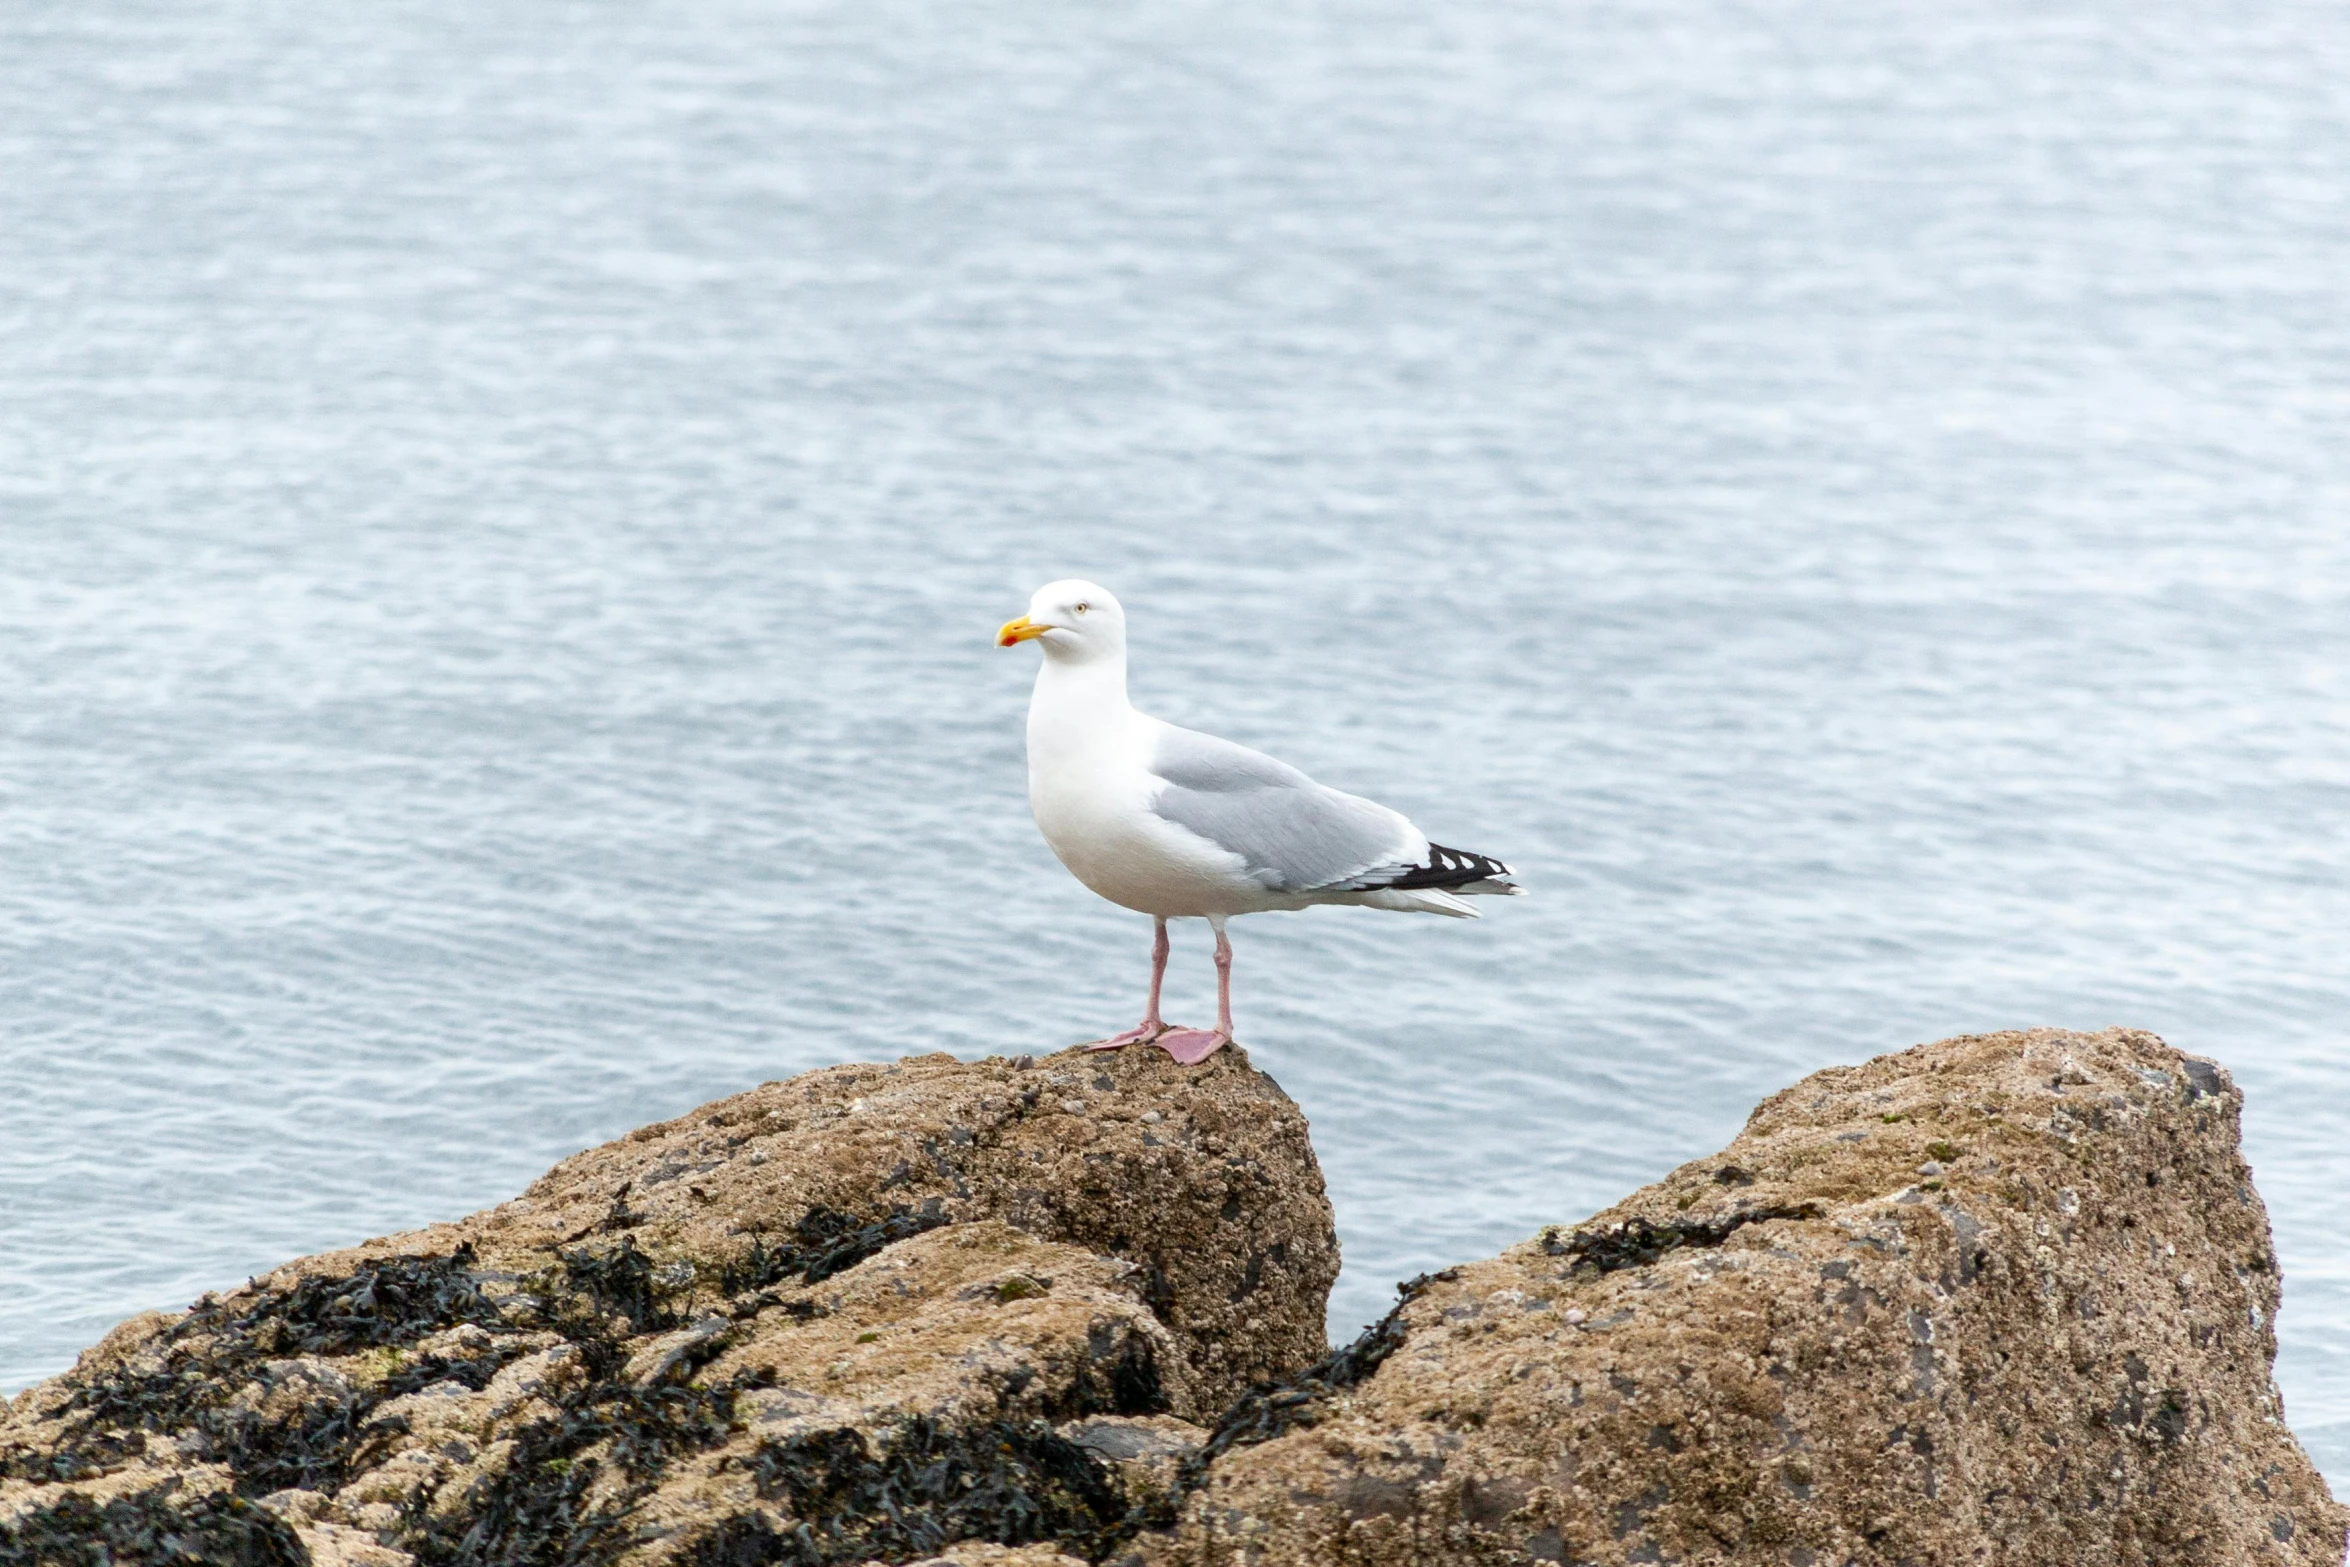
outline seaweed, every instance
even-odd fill
[[[637,1542],[627,1516],[655,1485],[673,1457],[719,1445],[737,1428],[736,1400],[746,1388],[773,1384],[764,1368],[743,1373],[720,1386],[664,1384],[641,1388],[612,1383],[618,1356],[608,1345],[591,1347],[593,1381],[564,1400],[559,1414],[518,1431],[513,1453],[503,1472],[474,1483],[455,1519],[435,1515],[431,1493],[418,1492],[405,1509],[400,1542],[425,1567],[587,1567],[609,1561]],[[607,1462],[617,1467],[625,1484],[603,1488],[603,1502],[590,1504]],[[589,1451],[607,1443],[603,1457]]]
[[[395,1422],[377,1423],[370,1420],[380,1397],[344,1396],[305,1401],[291,1418],[270,1418],[245,1407],[201,1411],[190,1424],[203,1441],[206,1457],[231,1469],[238,1493],[256,1498],[289,1488],[334,1490],[344,1481],[373,1438],[389,1436],[402,1428]]]
[[[429,1513],[430,1494],[419,1492],[408,1501],[399,1533],[400,1542],[425,1567],[449,1567],[453,1564],[568,1564],[593,1564],[611,1559],[633,1542],[622,1531],[628,1504],[591,1508],[586,1500],[601,1472],[595,1460],[574,1461],[558,1422],[540,1422],[518,1435],[505,1475],[477,1487],[460,1519],[445,1521]]]
[[[832,1235],[810,1255],[800,1274],[804,1284],[813,1285],[850,1269],[889,1246],[947,1224],[949,1219],[933,1204],[918,1212],[899,1205],[886,1218]]]
[[[1596,1231],[1577,1231],[1561,1239],[1555,1226],[1542,1232],[1543,1249],[1548,1255],[1571,1257],[1570,1271],[1588,1266],[1600,1274],[1652,1264],[1677,1249],[1719,1247],[1731,1235],[1748,1224],[1785,1219],[1818,1219],[1825,1211],[1817,1202],[1740,1209],[1716,1220],[1673,1220],[1658,1224],[1639,1216]]]
[[[1409,1337],[1402,1311],[1432,1283],[1456,1280],[1459,1271],[1449,1268],[1433,1274],[1422,1274],[1398,1285],[1398,1304],[1350,1343],[1289,1378],[1259,1385],[1237,1399],[1217,1420],[1206,1443],[1186,1461],[1178,1490],[1187,1493],[1203,1480],[1207,1466],[1231,1449],[1272,1440],[1299,1426],[1318,1423],[1317,1401],[1369,1378]]]
[[[273,1512],[235,1495],[214,1493],[180,1502],[165,1487],[99,1504],[78,1492],[0,1525],[0,1567],[176,1567],[198,1563],[211,1567],[309,1567],[310,1557],[293,1530]]]
[[[46,1455],[20,1445],[0,1454],[0,1476],[46,1481],[84,1480],[108,1473],[144,1452],[147,1434],[194,1434],[202,1440],[208,1457],[231,1468],[239,1494],[256,1497],[289,1486],[339,1485],[376,1431],[369,1421],[377,1405],[433,1382],[454,1379],[478,1389],[520,1350],[494,1345],[481,1357],[425,1357],[362,1392],[331,1388],[299,1401],[292,1416],[267,1416],[236,1401],[245,1384],[268,1377],[271,1360],[406,1346],[433,1333],[470,1322],[498,1335],[515,1331],[470,1273],[475,1253],[466,1245],[445,1257],[400,1257],[362,1264],[348,1275],[310,1277],[242,1303],[207,1297],[162,1336],[163,1364],[150,1370],[118,1365],[80,1385],[52,1418],[66,1426]]]
[[[500,1369],[528,1352],[525,1345],[498,1345],[478,1357],[459,1359],[430,1355],[404,1365],[381,1382],[357,1392],[304,1401],[291,1419],[269,1419],[245,1408],[205,1409],[194,1416],[190,1424],[204,1439],[209,1457],[230,1467],[240,1493],[254,1497],[289,1488],[330,1491],[339,1488],[354,1470],[365,1468],[376,1445],[408,1430],[401,1417],[375,1418],[381,1405],[440,1382],[455,1382],[475,1392],[484,1389]]]
[[[93,1478],[137,1455],[151,1434],[198,1439],[203,1457],[228,1467],[239,1497],[292,1488],[333,1491],[408,1427],[400,1417],[378,1414],[384,1403],[442,1381],[477,1390],[536,1343],[514,1339],[521,1325],[480,1291],[467,1248],[448,1258],[394,1258],[337,1278],[311,1278],[231,1305],[208,1299],[162,1337],[162,1363],[117,1367],[78,1388],[57,1417],[67,1423],[50,1453],[19,1448],[0,1455],[0,1473],[43,1481]],[[604,1563],[634,1542],[627,1516],[677,1455],[718,1445],[737,1429],[736,1400],[743,1389],[772,1383],[763,1367],[712,1388],[683,1380],[724,1341],[682,1363],[680,1377],[644,1388],[619,1381],[624,1355],[611,1315],[625,1316],[635,1333],[675,1326],[670,1275],[625,1236],[613,1250],[558,1250],[543,1299],[528,1308],[585,1356],[585,1383],[557,1399],[558,1414],[519,1431],[513,1463],[438,1517],[427,1492],[412,1495],[401,1524],[402,1543],[427,1567]],[[281,1362],[292,1356],[404,1347],[437,1330],[472,1322],[495,1336],[475,1356],[414,1356],[362,1387]],[[172,1558],[126,1555],[111,1542],[134,1525],[98,1509],[65,1507],[41,1524],[39,1551],[22,1561],[89,1563]],[[200,1559],[264,1563],[266,1551],[230,1542]],[[147,1530],[155,1539],[196,1537],[168,1520]],[[829,1251],[871,1227],[856,1225],[821,1238]]]
[[[266,1292],[246,1310],[232,1315],[221,1302],[206,1300],[171,1331],[175,1341],[196,1333],[224,1335],[267,1356],[338,1355],[365,1348],[402,1347],[437,1332],[469,1322],[497,1332],[508,1326],[498,1305],[484,1294],[471,1272],[477,1259],[470,1241],[444,1257],[402,1257],[363,1263],[346,1277],[308,1276],[287,1290]]]
[[[0,1460],[0,1472],[19,1478],[73,1480],[94,1477],[145,1450],[144,1434],[169,1432],[186,1427],[198,1413],[227,1401],[245,1369],[233,1352],[214,1357],[174,1346],[158,1371],[142,1372],[119,1366],[76,1388],[66,1405],[48,1417],[66,1423],[46,1463],[49,1475],[27,1472],[33,1455],[16,1448]]]
[[[1164,1412],[1171,1406],[1153,1342],[1139,1333],[1127,1333],[1109,1366],[1106,1405],[1095,1391],[1094,1379],[1088,1377],[1080,1385],[1074,1413],[1080,1415],[1103,1413],[1131,1416]],[[1089,1348],[1096,1363],[1109,1358],[1109,1346],[1101,1341],[1106,1335],[1089,1332]]]
[[[523,1350],[516,1346],[496,1346],[471,1360],[431,1356],[409,1363],[379,1384],[357,1391],[330,1389],[298,1401],[292,1412],[269,1415],[237,1402],[238,1389],[268,1368],[228,1356],[215,1359],[176,1348],[162,1371],[142,1374],[119,1369],[78,1391],[64,1414],[82,1413],[45,1459],[21,1448],[0,1457],[0,1474],[46,1482],[96,1478],[143,1452],[148,1432],[200,1438],[205,1459],[229,1467],[239,1494],[257,1497],[285,1488],[334,1489],[362,1465],[373,1442],[405,1428],[372,1419],[378,1406],[433,1383],[454,1380],[477,1391]]]
[[[0,1480],[16,1479],[40,1483],[64,1483],[100,1477],[124,1466],[145,1453],[147,1445],[144,1431],[102,1430],[85,1421],[45,1453],[29,1445],[12,1443],[0,1448]]]
[[[598,1314],[615,1311],[627,1318],[636,1333],[662,1331],[679,1326],[683,1318],[667,1304],[672,1291],[660,1281],[654,1261],[637,1247],[633,1236],[624,1236],[618,1247],[604,1252],[555,1250],[565,1292],[572,1297],[585,1296]],[[594,1334],[593,1325],[573,1323],[560,1328],[569,1338]]]
[[[623,1382],[624,1338],[680,1326],[696,1274],[691,1262],[658,1263],[624,1233],[616,1241],[561,1247],[530,1295],[492,1299],[482,1290],[470,1245],[444,1257],[396,1257],[224,1301],[208,1296],[139,1358],[88,1378],[51,1417],[62,1424],[46,1451],[21,1444],[0,1452],[0,1477],[73,1482],[115,1471],[167,1434],[230,1471],[235,1493],[174,1512],[161,1501],[96,1505],[73,1498],[12,1527],[0,1565],[199,1561],[270,1567],[304,1560],[297,1538],[244,1500],[291,1488],[333,1492],[409,1428],[382,1405],[441,1381],[480,1391],[499,1370],[537,1346],[522,1330],[550,1326],[584,1356],[585,1380],[555,1399],[556,1413],[517,1432],[511,1463],[455,1499],[422,1488],[408,1499],[396,1536],[422,1567],[600,1567],[640,1542],[630,1516],[677,1456],[718,1446],[740,1429],[736,1401],[745,1388],[772,1384],[772,1371],[757,1368],[712,1388],[690,1379],[727,1341],[717,1334],[650,1387]],[[866,1493],[916,1498],[955,1528],[1048,1529],[1073,1538],[1126,1511],[1097,1460],[1025,1429],[974,1444],[924,1427],[867,1471],[842,1470],[840,1508]],[[782,1246],[755,1242],[750,1257],[718,1271],[724,1285],[822,1282],[897,1242],[949,1222],[935,1203],[869,1220],[825,1206],[811,1207]],[[391,1356],[390,1374],[350,1381],[301,1358],[401,1349],[462,1323],[486,1330],[473,1355]],[[1159,1371],[1146,1344],[1114,1357],[1086,1405],[1163,1407]],[[810,1317],[822,1312],[810,1302],[768,1302]]]
[[[633,1178],[623,1181],[615,1193],[607,1214],[593,1227],[597,1233],[618,1233],[635,1228],[646,1222],[646,1215],[629,1207],[627,1199],[635,1183]]]
[[[929,1555],[956,1541],[981,1540],[1011,1546],[1045,1542],[1097,1562],[1144,1524],[1113,1469],[1041,1421],[997,1421],[957,1431],[920,1416],[885,1437],[877,1457],[861,1432],[841,1427],[762,1444],[747,1464],[761,1498],[786,1501],[792,1520],[781,1528],[758,1512],[723,1521],[680,1553],[684,1567],[822,1567],[873,1560],[904,1561]]]
[[[916,1211],[900,1204],[883,1219],[868,1221],[821,1204],[809,1207],[795,1226],[792,1240],[770,1247],[764,1237],[754,1237],[751,1249],[743,1258],[720,1269],[720,1287],[728,1295],[764,1289],[796,1276],[801,1284],[814,1285],[854,1267],[889,1246],[950,1223],[935,1198]]]

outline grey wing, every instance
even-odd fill
[[[1150,769],[1166,783],[1152,806],[1158,815],[1242,857],[1250,876],[1272,891],[1295,892],[1341,889],[1378,872],[1398,869],[1424,856],[1427,842],[1405,817],[1383,806],[1321,785],[1294,767],[1235,743],[1168,725],[1158,739]]]

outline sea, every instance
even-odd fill
[[[1960,1032],[2131,1024],[2222,1062],[2245,1091],[2244,1143],[2283,1258],[2280,1376],[2290,1423],[2340,1487],[2350,1458],[2350,11],[2314,0],[1508,3],[570,3],[524,6],[21,0],[0,12],[0,1391],[57,1373],[111,1324],[304,1254],[496,1203],[564,1155],[759,1082],[840,1060],[1045,1051],[1129,1025],[1140,1011],[1150,929],[1065,874],[1027,815],[1022,722],[1036,652],[991,641],[1045,580],[1090,576],[1128,606],[1136,701],[1405,810],[1439,841],[1507,859],[1531,893],[1464,922],[1334,908],[1236,922],[1238,1035],[1311,1117],[1345,1250],[1330,1328],[1349,1338],[1406,1277],[1580,1218],[1733,1136],[1754,1102],[1808,1072]],[[1171,1012],[1212,1014],[1205,930],[1178,927]]]

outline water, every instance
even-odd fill
[[[1131,606],[1137,699],[1407,809],[1441,839],[1510,858],[1536,893],[1471,924],[1328,909],[1236,926],[1242,1036],[1313,1117],[1348,1256],[1332,1324],[1351,1334],[1401,1277],[1580,1216],[1733,1134],[1753,1101],[1805,1071],[1962,1030],[2129,1022],[2226,1061],[2248,1090],[2247,1141],[2287,1267],[2281,1372],[2294,1424],[2339,1483],[2350,1476],[2350,1057],[2342,937],[2350,921],[2350,206],[2350,15],[2320,4],[1767,8],[1678,0],[1596,7],[626,7],[12,6],[0,26],[0,1071],[0,1387],[53,1373],[112,1322],[305,1252],[490,1204],[564,1154],[756,1081],[844,1058],[1043,1049],[1128,1023],[1139,1005],[1148,927],[1070,882],[1026,820],[1019,731],[1033,656],[988,641],[1043,579],[1094,574]],[[1176,1016],[1211,1006],[1203,931],[1178,932]]]

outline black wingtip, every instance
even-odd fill
[[[1403,875],[1383,884],[1394,889],[1432,888],[1442,890],[1459,888],[1476,882],[1505,879],[1512,873],[1506,864],[1494,858],[1431,843],[1427,864],[1408,868]]]

